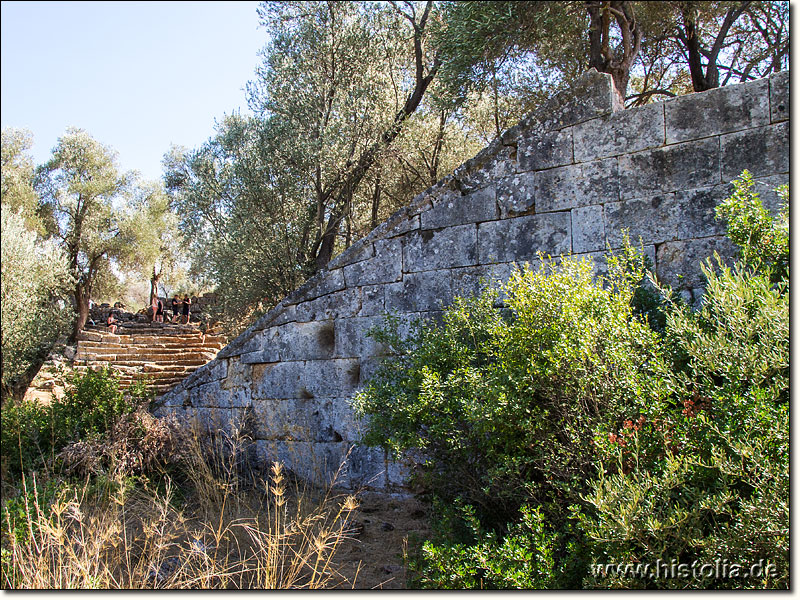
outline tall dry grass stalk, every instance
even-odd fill
[[[28,481],[23,479],[24,513],[13,518],[6,512],[3,527],[2,587],[9,588],[90,588],[99,589],[183,588],[197,589],[300,588],[353,587],[355,582],[347,582],[333,567],[332,558],[347,536],[348,516],[357,506],[356,497],[325,494],[321,499],[292,491],[287,472],[276,462],[267,476],[242,471],[247,468],[242,454],[246,439],[219,433],[211,437],[191,436],[181,484],[165,476],[158,490],[143,478],[132,480],[118,476],[99,491],[96,478],[78,486],[65,486],[50,503],[39,497],[34,480],[30,502]]]

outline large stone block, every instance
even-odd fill
[[[440,230],[426,230],[407,234],[404,239],[403,258],[403,269],[406,273],[471,265],[476,264],[477,257],[476,244],[476,225],[461,225]]]
[[[535,201],[534,193],[535,187],[534,177],[533,173],[521,173],[512,176],[500,179],[497,183],[497,202],[500,212],[500,216],[504,219],[509,217],[518,216],[534,209]]]
[[[454,296],[465,297],[476,296],[488,288],[499,288],[501,283],[505,283],[510,277],[512,272],[518,268],[514,263],[498,263],[455,269],[451,271]]]
[[[366,286],[361,289],[361,308],[358,315],[363,317],[381,315],[385,312],[385,290],[383,285],[378,285],[374,286]]]
[[[342,318],[356,315],[361,307],[359,289],[353,288],[334,293],[314,300],[298,304],[296,310],[296,317],[298,322],[304,322],[328,319]]]
[[[336,269],[368,259],[374,256],[374,248],[372,242],[366,239],[361,239],[352,245],[329,262],[327,268],[330,270]]]
[[[619,199],[620,189],[617,159],[612,158],[536,172],[534,176],[534,193],[537,213],[566,210],[579,207],[612,202]]]
[[[488,186],[501,177],[513,174],[517,170],[516,147],[504,147],[499,139],[495,139],[490,145],[473,158],[467,161],[456,169],[453,174],[454,184],[456,188],[465,194]]]
[[[370,335],[368,335],[369,331],[383,322],[383,317],[379,316],[359,317],[336,320],[335,354],[336,358],[346,358],[378,356],[385,353],[383,346]]]
[[[299,323],[292,323],[276,328],[278,335],[276,341],[279,348],[280,360],[286,361],[327,359],[334,356],[335,340],[335,332],[337,321],[331,320],[318,321]]]
[[[771,122],[775,123],[789,119],[790,99],[789,91],[790,83],[790,71],[783,71],[771,75],[769,80],[770,90],[770,110]]]
[[[575,162],[584,162],[657,147],[663,145],[665,140],[664,127],[664,105],[659,103],[612,113],[608,115],[582,123],[574,127],[574,144]]]
[[[497,208],[494,184],[490,186],[474,191],[463,196],[456,192],[449,193],[436,202],[431,209],[421,214],[421,229],[436,229],[497,219]]]
[[[683,240],[663,243],[657,247],[656,274],[661,282],[677,289],[690,289],[706,286],[699,268],[700,263],[710,256],[716,251],[722,259],[731,265],[731,260],[736,254],[736,248],[726,237],[713,237],[694,240]]]
[[[721,154],[722,177],[724,184],[736,178],[746,169],[756,177],[768,176],[789,171],[789,125],[788,121],[762,128],[749,130],[721,137]]]
[[[707,137],[765,125],[769,123],[768,79],[763,79],[746,85],[721,87],[706,92],[690,94],[667,100],[664,104],[666,120],[666,137],[669,144]]]
[[[346,439],[351,441],[357,428],[352,411],[343,398],[309,398],[311,399],[259,400],[253,403],[254,433],[256,439],[317,442],[340,442]]]
[[[639,243],[640,237],[644,244],[659,243],[677,238],[679,214],[679,207],[676,201],[675,194],[659,194],[643,198],[626,200],[620,202],[610,203],[605,206],[605,230],[609,245],[613,248],[621,248],[623,241],[623,231],[627,230],[631,243],[635,245]]]
[[[306,361],[305,365],[299,380],[299,391],[296,397],[304,398],[315,397],[340,397],[352,395],[360,383],[360,360],[347,358],[349,359],[338,359],[314,361]]]
[[[403,282],[385,285],[385,299],[387,312],[415,312],[435,310],[439,310],[450,303],[453,297],[450,270],[440,270],[405,274]]]
[[[777,216],[779,212],[781,200],[778,194],[775,190],[780,186],[790,184],[788,172],[783,174],[775,175],[758,179],[755,180],[755,190],[758,194],[763,206],[768,210],[773,217]],[[732,192],[733,186],[728,187],[728,193]]]
[[[342,466],[352,444],[345,442],[331,442],[327,443],[317,442],[272,440],[256,440],[256,454],[259,462],[266,466],[274,462],[279,462],[287,469],[291,470],[299,478],[313,483],[324,488],[335,484],[347,488],[353,487]],[[336,480],[339,474],[341,479]]]
[[[345,280],[347,287],[355,287],[374,284],[399,281],[402,276],[402,255],[401,240],[397,238],[388,240],[378,240],[374,243],[375,249],[374,257],[343,267]]]
[[[574,254],[569,258],[573,260],[583,260],[588,259],[592,261],[594,277],[606,277],[609,275],[608,266],[608,259],[609,255],[608,250],[578,254]],[[635,248],[646,256],[651,262],[651,266],[655,268],[656,260],[656,251],[654,245],[641,245],[637,242],[632,244]],[[621,248],[611,249],[611,255],[616,255],[621,254]]]
[[[577,208],[571,211],[572,237],[572,252],[579,253],[596,251],[605,249],[606,245],[606,241],[603,210],[603,206],[597,205]]]
[[[520,171],[526,171],[539,170],[571,164],[573,160],[573,132],[571,127],[560,131],[531,132],[527,135],[522,135],[518,142],[518,158]]]
[[[252,386],[254,402],[259,399],[285,399],[301,397],[301,381],[305,372],[305,364],[302,360],[292,362],[279,362],[260,365],[254,366]]]
[[[479,260],[480,264],[532,261],[537,260],[537,252],[554,255],[570,252],[572,247],[570,231],[571,229],[570,216],[568,212],[548,214],[540,214],[518,217],[495,222],[480,224],[478,231]]]
[[[620,186],[621,199],[638,198],[685,189],[693,189],[717,184],[721,182],[719,168],[719,140],[715,137],[622,156],[619,158]]]
[[[676,203],[679,208],[677,234],[677,239],[686,239],[724,235],[726,231],[726,226],[724,221],[716,219],[715,209],[728,195],[729,185],[720,185],[712,187],[676,192]]]

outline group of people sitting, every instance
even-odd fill
[[[171,323],[179,323],[188,324],[189,320],[191,300],[187,294],[182,301],[176,294],[171,301],[172,316]],[[166,309],[161,299],[155,297],[152,304],[153,314],[153,321],[163,323]]]
[[[176,293],[171,302],[172,317],[169,323],[177,323],[188,324],[190,316],[190,309],[192,302],[187,294],[181,301]],[[153,316],[152,321],[163,323],[166,310],[164,303],[161,299],[155,297],[151,306]],[[118,320],[113,312],[110,312],[107,318],[107,325],[111,334],[116,333]],[[92,303],[90,300],[90,308]]]

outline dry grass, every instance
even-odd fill
[[[329,492],[318,495],[294,488],[281,465],[275,462],[266,478],[247,470],[243,454],[246,440],[236,435],[217,434],[211,438],[190,435],[180,484],[164,475],[156,488],[142,477],[133,480],[117,473],[98,486],[98,476],[88,477],[82,486],[64,486],[51,502],[40,498],[36,486],[23,479],[24,508],[13,519],[6,511],[3,530],[2,587],[7,588],[72,588],[133,589],[152,588],[233,589],[258,588],[319,588],[355,586],[355,581],[347,581],[333,568],[333,557],[347,536],[348,516],[358,507],[354,496],[335,496]]]

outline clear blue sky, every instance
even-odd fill
[[[46,161],[57,140],[69,126],[79,127],[118,152],[120,165],[125,170],[138,169],[146,179],[161,179],[161,160],[171,143],[194,148],[213,134],[215,120],[235,111],[248,112],[244,88],[258,63],[257,52],[267,43],[266,31],[258,25],[257,2],[1,2],[1,127],[28,128],[34,135],[33,159],[37,165]]]

